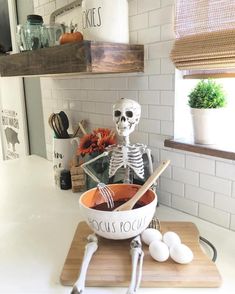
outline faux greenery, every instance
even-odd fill
[[[206,80],[201,80],[191,92],[188,96],[189,98],[188,103],[191,108],[220,108],[225,106],[226,104],[226,99],[222,86],[218,84],[212,80],[204,81]]]

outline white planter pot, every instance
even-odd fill
[[[83,35],[85,40],[101,41],[105,42],[124,43],[129,43],[129,34],[128,11],[128,0],[83,0],[82,5],[82,17]]]
[[[212,109],[203,109],[191,108],[192,121],[193,123],[194,139],[195,143],[202,144],[214,144],[218,143],[224,112],[224,108]]]

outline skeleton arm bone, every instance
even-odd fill
[[[110,150],[111,151],[106,151],[94,158],[82,164],[81,166],[87,175],[91,177],[96,183],[97,181],[97,184],[101,182],[91,171],[88,167],[87,165],[88,165],[93,162],[99,159],[100,158],[107,156],[108,156],[108,154],[112,151]]]

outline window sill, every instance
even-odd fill
[[[204,145],[196,144],[192,142],[182,139],[166,139],[164,142],[164,146],[180,150],[207,155],[210,156],[222,158],[226,159],[235,160],[235,146],[233,145],[227,147],[215,145]]]

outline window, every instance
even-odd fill
[[[197,69],[201,70],[205,69],[214,70],[225,70],[229,68],[235,68],[235,5],[233,0],[178,0],[176,2],[176,12],[175,25],[176,39],[174,47],[171,54],[173,61],[178,69]]]
[[[234,129],[235,123],[235,34],[235,3],[231,0],[176,0],[176,12],[175,25],[176,39],[171,54],[172,61],[179,70],[176,73],[175,93],[176,97],[175,104],[175,111],[174,140],[195,144],[193,142],[193,136],[192,123],[190,111],[188,104],[188,95],[192,89],[200,80],[196,78],[216,78],[221,77],[215,81],[222,84],[227,96],[228,102],[225,115],[223,119],[220,123],[220,131],[218,128],[219,142],[219,146],[209,146],[209,148],[215,148],[219,150],[225,150],[232,151],[232,157],[224,157],[235,159],[235,133]],[[166,146],[174,148],[174,145],[166,143]],[[177,149],[189,150],[181,146]],[[204,154],[218,155],[210,152]],[[205,145],[203,149],[208,148]],[[226,77],[233,77],[229,79]],[[191,79],[185,79],[190,77]]]

